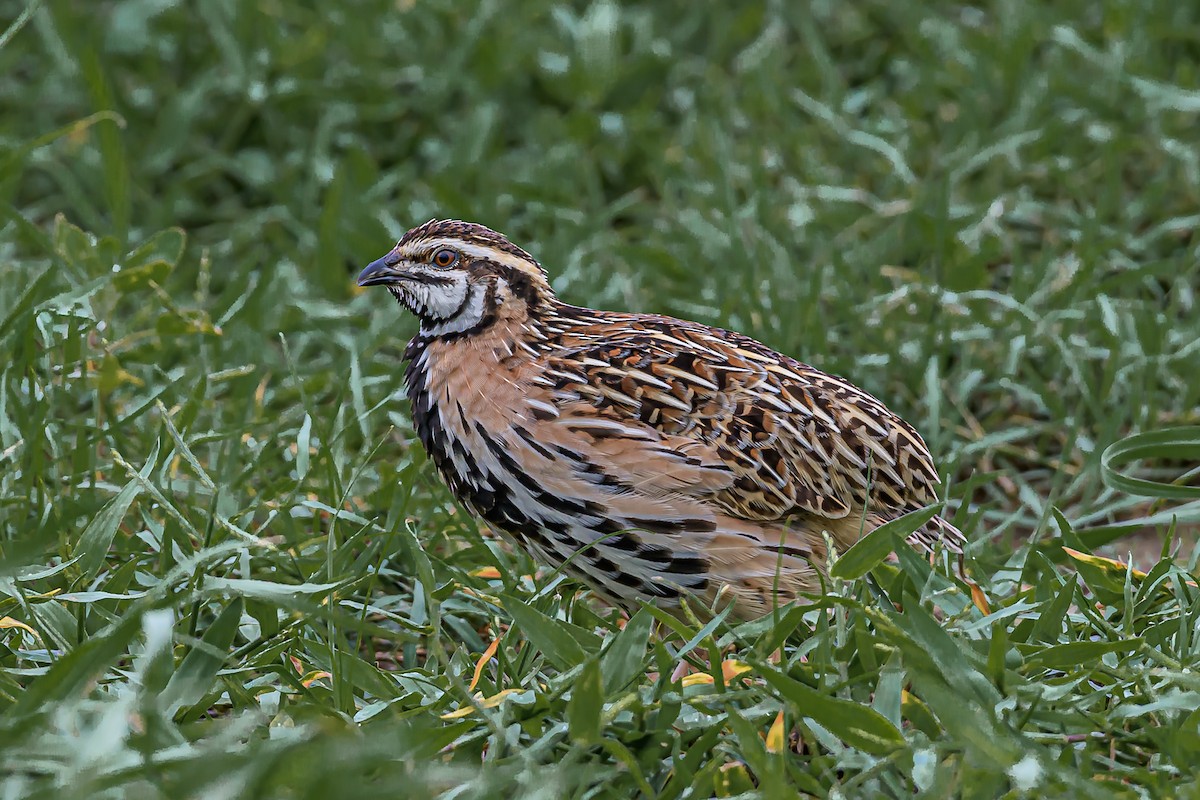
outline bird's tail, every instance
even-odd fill
[[[908,539],[909,544],[930,557],[931,563],[938,547],[957,556],[957,571],[959,576],[965,578],[965,549],[967,541],[963,533],[954,525],[939,515],[934,517],[920,529],[912,534]]]
[[[960,530],[941,516],[934,516],[931,520],[908,537],[909,544],[923,552],[932,552],[939,546],[943,549],[961,556],[967,543],[965,537]]]

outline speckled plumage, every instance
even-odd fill
[[[421,330],[408,346],[406,382],[418,436],[452,491],[473,511],[551,565],[560,565],[608,599],[630,607],[637,598],[671,606],[683,592],[706,602],[728,595],[740,616],[752,616],[819,589],[826,558],[824,531],[843,549],[886,520],[937,501],[938,474],[919,434],[877,400],[844,380],[807,366],[740,334],[658,315],[617,313],[570,306],[557,300],[538,262],[499,234],[473,223],[433,220],[408,232],[390,253],[364,270],[359,283],[386,285],[401,303],[421,318]],[[962,535],[937,516],[909,539],[917,547],[962,552]],[[449,268],[434,264],[448,249],[456,258]]]

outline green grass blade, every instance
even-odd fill
[[[1200,463],[1200,426],[1188,426],[1151,431],[1127,437],[1107,447],[1101,457],[1101,477],[1109,487],[1132,494],[1179,500],[1192,500],[1200,498],[1200,486],[1190,486],[1138,478],[1120,472],[1117,467],[1134,461],[1152,459],[1180,460],[1192,464]]]

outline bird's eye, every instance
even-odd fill
[[[440,249],[433,254],[432,263],[436,266],[442,268],[447,268],[453,265],[458,259],[458,255],[454,250],[448,249]]]

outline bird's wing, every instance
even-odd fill
[[[803,512],[834,520],[864,510],[889,517],[936,502],[939,479],[927,447],[915,430],[870,395],[844,381],[787,358],[748,337],[661,317],[625,315],[566,331],[545,361],[542,379],[554,398],[555,424],[569,426],[590,436],[590,450],[603,466],[647,492],[676,493],[703,498],[731,516],[758,521],[780,520]]]

